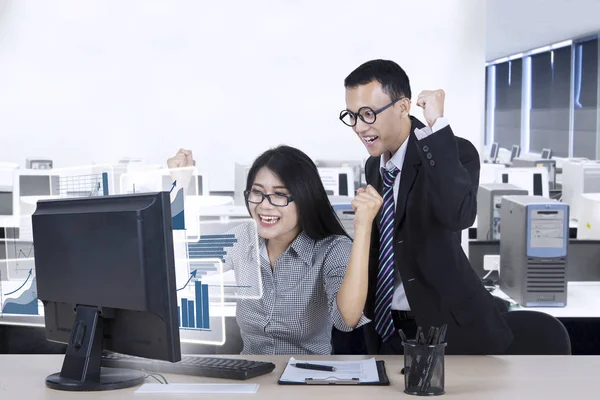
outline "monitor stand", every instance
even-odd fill
[[[144,382],[145,376],[144,372],[133,370],[101,367],[103,336],[105,318],[101,316],[98,307],[77,306],[75,318],[61,372],[50,375],[46,379],[46,386],[53,389],[68,391],[99,391],[120,389],[135,386]]]

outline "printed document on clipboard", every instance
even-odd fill
[[[279,380],[280,384],[352,384],[375,385],[384,385],[389,384],[383,361],[377,361],[373,358],[363,360],[341,361],[332,361],[318,360],[318,365],[334,367],[335,371],[324,371],[300,368],[296,367],[295,364],[311,363],[315,363],[315,361],[298,360],[293,357],[291,357]]]

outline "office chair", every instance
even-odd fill
[[[508,312],[503,315],[514,336],[514,340],[506,351],[505,355],[571,355],[571,344],[570,337],[564,325],[556,318],[543,312],[522,310]]]
[[[68,345],[47,341],[44,329],[39,327],[4,325],[0,325],[0,354],[65,354]]]

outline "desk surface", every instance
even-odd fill
[[[573,398],[597,398],[598,390],[595,383],[600,366],[600,357],[590,356],[510,356],[506,357],[478,356],[448,356],[446,360],[446,394],[444,398],[488,400],[526,398],[558,399]],[[104,392],[79,394],[51,390],[45,387],[45,376],[60,370],[63,356],[51,355],[0,355],[0,399],[60,399],[85,398],[89,399],[104,398],[117,400],[126,398],[153,399],[174,397],[180,399],[217,397],[221,399],[239,398],[282,399],[290,400],[312,398],[321,398],[346,400],[371,398],[384,399],[411,398],[403,393],[404,385],[400,371],[403,365],[403,357],[376,357],[386,361],[386,367],[392,385],[385,387],[365,386],[361,387],[351,386],[340,387],[322,386],[282,386],[277,384],[277,380],[290,357],[284,356],[243,357],[248,359],[268,360],[276,363],[276,369],[272,373],[246,382],[260,384],[257,395],[161,395],[134,395],[135,388]],[[222,383],[226,381],[179,375],[165,375],[170,383]],[[366,357],[358,356],[342,357],[305,357],[311,359],[360,359]]]
[[[519,309],[544,312],[558,318],[600,318],[600,282],[568,282],[567,295],[567,305],[564,307],[522,307]],[[508,296],[499,289],[497,289],[491,293],[498,297],[513,301]]]

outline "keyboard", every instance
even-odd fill
[[[193,356],[187,355],[183,356],[181,361],[173,363],[160,360],[154,360],[110,352],[103,352],[101,364],[101,367],[134,369],[160,373],[190,375],[205,377],[235,380],[245,380],[249,379],[272,372],[276,366],[270,362],[255,361],[240,359],[213,357]]]

